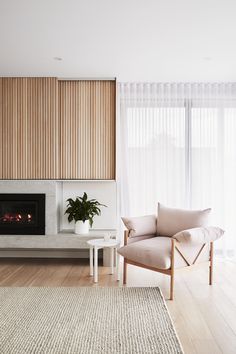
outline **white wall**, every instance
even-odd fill
[[[107,208],[101,208],[102,212],[101,216],[95,216],[94,221],[93,228],[98,229],[108,228],[110,229],[117,228],[117,203],[116,190],[117,186],[115,181],[65,181],[62,183],[61,204],[61,222],[60,229],[71,229],[74,227],[73,223],[68,223],[67,217],[64,213],[66,208],[66,200],[69,198],[74,198],[77,196],[82,196],[85,191],[88,195],[89,199],[95,198],[101,203],[107,205]]]

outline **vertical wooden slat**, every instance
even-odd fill
[[[56,78],[1,78],[0,91],[0,127],[1,131],[0,176],[1,179],[54,179],[58,178],[58,109],[57,103],[58,99],[58,84]]]
[[[60,178],[65,179],[115,179],[115,81],[85,81],[59,81],[59,114],[60,130]]]
[[[3,154],[3,116],[2,114],[3,110],[3,106],[2,101],[3,103],[2,96],[2,89],[3,81],[1,77],[0,80],[0,179],[4,178],[3,177],[3,170],[2,168],[3,162],[2,158]]]

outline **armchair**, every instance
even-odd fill
[[[158,206],[158,216],[150,215],[141,217],[127,218],[121,218],[127,228],[124,233],[124,246],[119,249],[118,253],[124,257],[124,262],[123,283],[126,284],[127,276],[127,264],[133,265],[165,274],[170,276],[170,300],[173,300],[174,292],[174,280],[175,270],[184,267],[191,267],[200,262],[209,262],[209,284],[212,285],[213,275],[213,242],[222,236],[224,231],[217,227],[208,226],[208,219],[211,209],[199,210],[188,210],[168,208],[159,203]]]

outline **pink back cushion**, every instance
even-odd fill
[[[186,210],[182,209],[170,208],[158,203],[157,227],[157,234],[163,236],[167,236],[171,237],[177,233],[184,230],[193,228],[206,226],[208,225],[209,215],[211,211],[210,208],[203,210]]]

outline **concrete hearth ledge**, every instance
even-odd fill
[[[0,250],[6,249],[17,250],[21,249],[28,250],[36,249],[39,250],[47,250],[78,249],[88,249],[87,241],[94,238],[103,238],[108,233],[112,238],[116,237],[116,230],[112,229],[107,229],[105,230],[90,230],[89,234],[83,235],[76,235],[70,231],[65,230],[55,235],[0,235]]]

